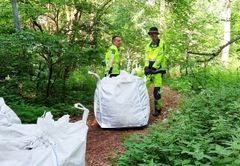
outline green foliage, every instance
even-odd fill
[[[239,11],[240,7],[240,1],[233,1],[232,4],[232,9],[231,7],[232,12],[231,17],[231,27],[232,29],[231,38],[235,38],[236,34],[240,34],[240,24],[239,20],[240,16],[239,12],[236,11]],[[239,41],[231,45],[231,55],[235,58],[230,62],[231,66],[235,66],[239,67],[239,62],[240,58],[239,53],[240,52]],[[238,61],[235,60],[238,59]]]
[[[69,101],[73,101],[76,100],[76,102],[80,101],[90,109],[92,109],[93,108],[92,103],[93,103],[94,93],[96,86],[96,84],[97,80],[92,76],[86,73],[89,71],[89,68],[81,68],[81,69],[74,71],[69,77],[67,81],[67,89],[69,93],[68,94],[66,99]]]
[[[138,76],[144,77],[142,69],[145,47],[150,41],[147,31],[152,26],[157,26],[161,32],[160,36],[166,41],[167,46],[168,68],[180,66],[180,74],[187,73],[183,78],[167,81],[172,87],[178,89],[181,93],[198,94],[210,87],[219,88],[223,78],[227,77],[226,86],[231,85],[231,81],[235,81],[235,73],[232,74],[232,78],[221,69],[216,71],[207,68],[200,70],[210,64],[203,64],[196,61],[200,59],[206,59],[199,56],[195,57],[188,55],[186,51],[213,51],[220,45],[223,37],[223,23],[220,16],[225,4],[216,0],[195,0],[191,1],[187,0],[157,0],[153,1],[137,0],[128,1],[124,0],[113,1],[109,0],[51,0],[32,1],[32,0],[17,1],[18,10],[22,32],[15,33],[11,4],[10,0],[0,1],[0,96],[4,97],[9,103],[24,103],[15,108],[25,113],[28,107],[35,107],[29,109],[37,109],[40,105],[41,111],[36,111],[36,115],[40,115],[43,107],[50,107],[60,113],[62,109],[80,101],[92,109],[93,96],[96,83],[96,79],[86,73],[90,70],[96,71],[101,77],[105,76],[103,67],[105,50],[111,43],[111,35],[120,35],[124,41],[120,52],[122,61],[121,68],[130,71],[135,68]],[[232,4],[232,37],[239,33],[239,2],[235,0]],[[239,42],[232,45],[230,54],[232,58],[230,66],[239,67],[239,61],[235,60],[239,57]],[[154,165],[154,160],[150,160],[147,164]],[[160,9],[163,5],[164,10]]]
[[[132,136],[124,145],[127,149],[126,153],[120,156],[118,163],[115,165],[149,165],[150,163],[153,165],[239,165],[240,145],[239,139],[240,135],[239,120],[240,116],[239,111],[240,107],[239,103],[240,87],[238,82],[239,78],[237,73],[229,73],[225,71],[223,74],[221,70],[211,76],[221,78],[220,84],[215,85],[219,80],[212,83],[215,78],[210,79],[206,78],[205,82],[207,83],[206,87],[197,93],[193,92],[186,97],[185,101],[180,108],[172,112],[169,112],[168,118],[158,124],[152,125],[147,136]],[[222,74],[218,76],[220,71]],[[199,76],[201,77],[201,72]]]
[[[37,116],[41,115],[44,109],[53,111],[57,117],[66,113],[65,108],[71,107],[76,102],[80,102],[92,110],[93,95],[96,84],[96,80],[87,74],[88,70],[98,69],[102,64],[98,62],[103,59],[103,51],[106,44],[102,35],[101,23],[105,19],[104,15],[109,12],[106,9],[111,5],[111,1],[88,1],[82,0],[77,2],[72,0],[63,1],[63,0],[50,2],[45,0],[41,1],[18,1],[17,4],[20,21],[23,31],[16,33],[14,28],[12,10],[10,0],[5,0],[0,2],[0,44],[0,96],[5,98],[6,101],[12,104],[24,122],[32,122]],[[26,110],[37,110],[31,112]],[[71,115],[75,114],[74,110]],[[102,39],[105,42],[101,43]],[[101,47],[96,46],[101,45]]]
[[[19,117],[21,119],[22,123],[36,123],[38,117],[40,117],[46,112],[51,112],[54,117],[55,118],[57,119],[64,115],[68,114],[72,116],[78,116],[82,114],[79,110],[76,110],[73,106],[67,106],[62,104],[54,105],[54,106],[50,108],[50,107],[35,105],[34,106],[29,104],[17,102],[16,102],[11,103],[10,101],[9,105],[16,113]]]
[[[4,0],[4,2],[0,2],[0,19],[1,17],[0,22],[0,34],[10,34],[16,31],[15,30],[15,29],[13,21],[12,11],[11,4],[10,0]]]
[[[211,66],[203,68],[201,66],[192,68],[191,69],[188,74],[189,75],[183,75],[182,77],[174,78],[168,78],[166,81],[167,84],[174,89],[175,89],[186,94],[189,93],[199,93],[203,90],[210,88],[216,88],[216,89],[222,86],[231,87],[233,82],[237,82],[238,79],[240,79],[239,71],[236,70],[236,68],[232,68],[227,70],[219,65],[215,65],[215,67]]]

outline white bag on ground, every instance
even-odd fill
[[[69,117],[70,116],[66,115],[56,121],[53,118],[52,114],[48,113],[43,117],[38,119],[37,124],[13,124],[9,126],[0,126],[0,165],[3,166],[84,166],[85,162],[86,140],[88,128],[86,124],[88,114],[88,110],[80,104],[76,104],[75,107],[84,110],[83,120],[72,123],[69,122]]]
[[[120,75],[116,77],[111,77],[113,78],[106,77],[101,80],[99,76],[93,73],[89,72],[89,74],[93,74],[99,78],[95,92],[94,103],[94,110],[96,119],[99,125],[103,128],[119,128],[132,127],[136,127],[147,126],[148,122],[150,110],[149,97],[145,82],[142,78],[132,75],[124,71],[121,71]]]
[[[1,96],[0,98],[0,126],[8,126],[14,123],[19,124],[21,123],[21,121],[15,113],[15,112],[11,110],[11,108],[6,105],[3,98]]]

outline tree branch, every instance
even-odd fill
[[[215,56],[215,53],[210,53],[200,52],[202,53],[189,51],[186,53],[190,54],[195,55],[210,56]]]
[[[42,33],[43,31],[43,30],[40,24],[37,23],[36,19],[33,19],[32,21],[34,30],[36,25]]]
[[[210,61],[220,54],[224,48],[234,43],[239,40],[240,40],[240,34],[238,34],[238,35],[235,39],[231,40],[225,44],[219,47],[219,49],[215,52],[210,53],[202,52],[198,53],[200,52],[194,52],[190,51],[186,52],[189,54],[196,55],[206,56],[210,56],[210,58],[204,61],[197,61],[200,62],[206,62]]]
[[[199,60],[196,62],[202,62],[202,63],[211,61],[211,60],[215,58],[217,56],[211,56],[211,57],[205,60]]]

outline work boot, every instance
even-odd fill
[[[155,109],[153,113],[151,114],[154,116],[159,116],[161,113],[161,109],[157,110],[159,109]]]

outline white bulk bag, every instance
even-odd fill
[[[14,123],[9,126],[0,126],[0,165],[3,166],[85,166],[85,158],[86,144],[87,132],[88,128],[86,124],[88,114],[88,110],[80,104],[76,104],[75,107],[79,109],[83,109],[84,111],[83,119],[74,123],[69,123],[69,115],[66,115],[56,121],[55,121],[50,113],[46,113],[43,118],[38,118],[37,124],[18,124]]]
[[[116,77],[108,78],[110,77],[105,77],[101,80],[99,76],[95,73],[89,72],[89,74],[94,74],[98,79],[97,87],[95,91],[94,102],[94,111],[96,119],[101,128],[119,128],[134,127],[138,127],[147,126],[150,112],[149,96],[144,79],[130,74],[124,71],[121,71],[120,75]]]
[[[13,123],[15,123],[20,124],[21,122],[17,115],[16,115],[14,111],[10,110],[12,109],[6,105],[3,98],[1,96],[0,99],[0,126],[9,126]]]

